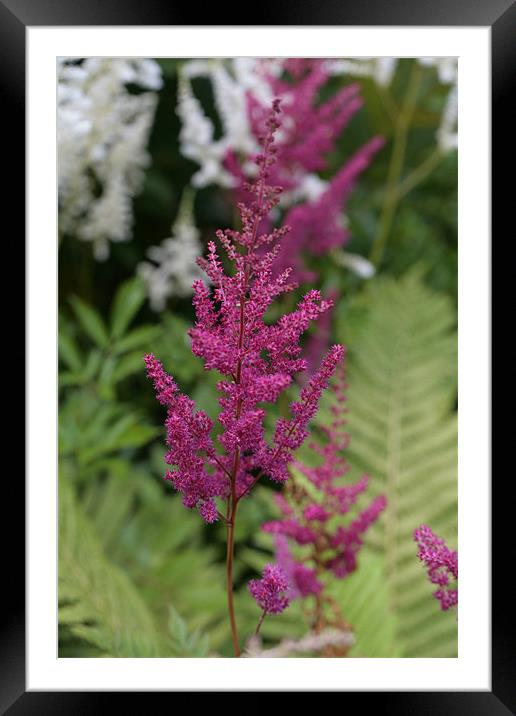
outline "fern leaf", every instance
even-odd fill
[[[455,313],[449,301],[425,287],[418,272],[411,272],[400,280],[386,279],[375,283],[361,299],[361,310],[367,306],[362,326],[353,334],[348,371],[349,393],[348,399],[350,444],[349,455],[352,465],[372,476],[371,490],[387,494],[388,504],[386,512],[371,531],[371,543],[383,556],[389,608],[397,617],[397,637],[404,656],[419,657],[430,656],[451,657],[457,654],[457,621],[441,613],[431,595],[432,589],[417,559],[412,533],[420,523],[428,523],[453,544],[456,540],[457,520],[457,431],[454,404],[456,392],[456,338],[454,330]]]
[[[101,655],[125,657],[143,656],[148,657],[159,655],[160,643],[152,616],[130,579],[117,567],[107,559],[93,527],[77,502],[64,468],[60,471],[59,490],[59,623],[75,637],[96,646]]]
[[[331,594],[341,606],[343,615],[350,624],[355,638],[355,644],[349,652],[349,657],[381,658],[402,656],[398,643],[398,617],[389,606],[388,586],[385,579],[384,556],[364,551],[359,557],[359,568],[351,575],[343,580],[335,580],[331,586]]]

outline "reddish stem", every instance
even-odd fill
[[[240,656],[239,642],[234,609],[233,586],[234,536],[236,514],[238,502],[236,482],[240,463],[240,448],[236,447],[234,462],[230,476],[231,490],[227,505],[227,517],[226,521],[227,529],[226,579],[228,608],[234,652],[236,657]],[[249,282],[251,277],[252,267],[248,264],[245,268],[243,287],[240,303],[240,313],[238,345],[240,356],[238,360],[236,373],[234,380],[235,385],[240,385],[242,374],[242,351],[244,344],[245,320],[245,307]],[[247,251],[247,257],[251,253],[255,243],[261,218],[261,209],[263,205],[265,180],[262,175],[258,197],[258,216],[253,224],[252,238]],[[236,419],[240,419],[242,407],[242,400],[239,396],[236,408]],[[264,154],[268,151],[269,139],[264,146]]]
[[[234,546],[234,520],[236,512],[236,505],[234,505],[227,523],[227,557],[226,566],[227,588],[227,600],[234,652],[236,657],[240,657],[240,652],[237,628],[234,610],[233,589],[233,568]]]
[[[266,615],[266,611],[264,610],[261,615],[256,628],[255,632],[255,636],[259,635],[259,631]]]

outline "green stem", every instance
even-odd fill
[[[396,190],[396,200],[398,201],[411,191],[428,177],[437,167],[443,160],[445,155],[441,150],[437,148],[429,156],[426,160],[425,160],[403,180],[401,181]]]
[[[422,76],[422,69],[418,62],[414,60],[407,92],[401,111],[395,121],[395,126],[393,147],[388,170],[386,196],[379,220],[377,234],[370,253],[370,260],[377,268],[381,262],[392,227],[398,203],[398,197],[397,188],[401,178],[404,164],[408,134],[415,108]]]
[[[398,115],[398,108],[396,103],[388,87],[378,86],[378,92],[386,110],[390,118],[391,122],[395,122]]]

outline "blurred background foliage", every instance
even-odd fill
[[[175,111],[180,60],[158,60],[164,77],[148,147],[151,159],[142,188],[133,203],[133,240],[112,244],[108,261],[96,262],[89,245],[68,234],[61,239],[59,253],[59,654],[63,657],[231,655],[224,583],[225,536],[219,525],[205,526],[164,481],[163,413],[144,374],[143,353],[154,352],[190,396],[213,417],[218,413],[215,379],[190,352],[187,331],[194,318],[190,298],[170,298],[163,313],[152,312],[136,268],[148,249],[169,234],[182,194],[197,166],[179,154],[180,123]],[[436,155],[435,136],[447,92],[433,71],[410,60],[401,60],[388,90],[367,77],[359,78],[365,103],[343,133],[327,169],[331,176],[363,142],[380,133],[387,143],[358,181],[346,209],[352,237],[345,249],[376,261],[377,273],[365,282],[328,255],[316,259],[323,290],[337,286],[341,295],[334,313],[332,339],[348,346],[350,460],[355,478],[361,470],[370,474],[373,493],[386,493],[389,507],[370,534],[356,573],[334,585],[333,594],[354,629],[356,641],[350,657],[436,657],[457,655],[456,615],[441,613],[417,558],[411,531],[425,521],[454,546],[456,542],[456,414],[457,152]],[[244,585],[271,559],[271,537],[260,532],[260,524],[276,515],[272,499],[274,486],[263,483],[242,506],[236,537],[237,617],[241,634],[251,634],[259,614]],[[233,216],[223,189],[208,187],[196,191],[195,218],[204,245],[218,227],[232,226]],[[308,627],[300,604],[295,603],[283,614],[265,621],[262,634],[266,642],[303,635]],[[415,72],[419,75],[417,97],[407,125],[400,121]],[[216,118],[209,83],[197,80],[195,89],[209,115]],[[402,140],[405,154],[397,175],[391,158]],[[330,79],[328,93],[352,79],[345,76]],[[328,413],[324,403],[316,421],[323,425]]]

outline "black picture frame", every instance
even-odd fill
[[[482,26],[492,28],[492,202],[493,232],[513,226],[514,182],[504,178],[515,174],[511,164],[516,156],[515,117],[510,105],[516,84],[516,3],[511,0],[363,0],[359,3],[342,0],[275,0],[274,4],[264,1],[258,4],[244,17],[235,6],[226,14],[219,3],[201,6],[203,23],[191,22],[199,19],[199,8],[172,2],[117,0],[92,0],[82,3],[71,3],[64,0],[0,0],[0,85],[4,99],[2,115],[4,150],[4,175],[8,180],[9,215],[20,217],[24,215],[25,46],[26,28],[38,26],[123,25],[307,25]],[[16,716],[23,714],[89,714],[102,713],[113,706],[114,699],[130,697],[130,713],[153,711],[156,694],[152,694],[152,706],[148,700],[150,694],[122,693],[25,691],[24,485],[18,468],[4,471],[3,526],[8,528],[3,543],[3,594],[6,603],[2,610],[0,650],[0,712]],[[516,661],[513,636],[515,632],[514,601],[509,585],[514,558],[507,558],[509,546],[514,543],[510,501],[506,500],[504,484],[494,484],[492,529],[493,557],[492,628],[492,691],[346,693],[342,706],[349,708],[349,698],[374,699],[381,703],[382,712],[389,714],[468,714],[472,716],[495,716],[516,713]],[[10,366],[22,364],[23,337],[9,346]],[[5,331],[13,337],[21,322],[9,314]],[[5,150],[12,152],[12,159],[5,158]],[[22,239],[16,239],[19,249],[23,247]],[[18,391],[22,380],[16,379]],[[18,393],[16,402],[23,403]]]

